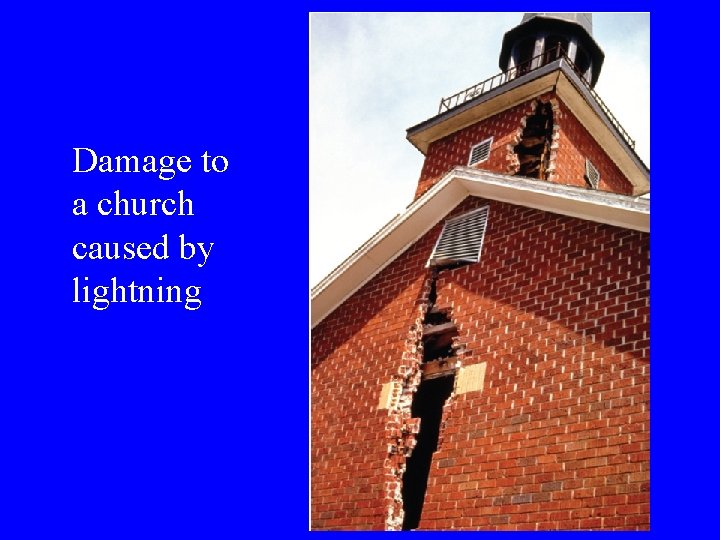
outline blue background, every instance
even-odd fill
[[[339,3],[312,3],[294,7],[201,4],[162,6],[101,3],[6,10],[3,37],[3,241],[3,331],[2,350],[5,439],[4,484],[16,532],[3,537],[238,537],[249,530],[301,535],[308,527],[308,377],[307,12],[339,9]],[[653,262],[652,277],[652,537],[706,537],[714,527],[718,454],[714,441],[718,364],[715,344],[718,291],[714,260],[716,221],[715,136],[718,113],[713,72],[717,16],[683,3],[679,12],[640,2],[582,8],[652,11]],[[79,275],[101,284],[115,276],[124,281],[201,284],[203,307],[192,313],[175,304],[114,304],[102,313],[72,302],[72,278]],[[77,241],[157,241],[164,232],[173,240],[182,231],[195,241],[216,242],[204,269],[182,261],[75,261],[70,248]],[[190,155],[193,170],[165,183],[152,174],[73,174],[73,146],[89,146],[104,154]],[[117,190],[138,197],[173,195],[181,188],[196,203],[196,217],[73,217],[72,200],[83,196],[92,202]],[[412,3],[413,10],[537,9],[529,4]],[[231,167],[223,175],[201,174],[199,155],[206,151],[228,157]],[[405,3],[356,2],[344,10],[404,10]],[[553,1],[546,11],[571,11],[576,6]]]
[[[18,522],[26,536],[52,538],[237,537],[249,527],[302,532],[308,528],[308,388],[307,11],[257,10],[208,2],[155,6],[96,3],[89,5],[35,6],[4,20],[13,35],[5,49],[5,86],[12,92],[3,109],[12,119],[4,129],[10,145],[4,157],[5,217],[3,366],[15,373],[7,382],[12,396],[3,415],[12,426],[5,446],[15,457],[4,462],[6,472],[17,478],[8,490],[14,505],[28,515]],[[191,313],[178,304],[113,304],[103,312],[73,301],[73,277],[80,275],[103,285],[116,275],[120,282],[155,283],[161,274],[166,284],[201,285],[202,308]],[[154,174],[73,174],[75,147],[91,147],[100,154],[187,155],[193,158],[193,170],[164,183]],[[127,197],[175,196],[180,188],[195,202],[195,217],[132,217],[72,216],[73,199],[83,197],[93,204],[118,188]],[[75,261],[70,248],[78,241],[157,241],[168,232],[171,258],[166,261]],[[183,232],[192,240],[216,243],[204,269],[177,259],[176,235]],[[202,174],[201,153],[226,155],[231,165],[225,174]]]

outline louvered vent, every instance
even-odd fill
[[[492,137],[483,141],[476,145],[471,148],[470,156],[468,165],[471,166],[478,163],[482,162],[488,159],[490,152],[492,142],[493,138]]]
[[[427,266],[438,266],[459,263],[474,263],[479,261],[488,217],[488,206],[481,208],[449,220],[446,222],[429,260]]]
[[[589,159],[586,159],[586,179],[591,188],[598,189],[600,177],[600,173],[595,167]]]

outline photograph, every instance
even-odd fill
[[[617,530],[650,531],[650,13],[309,13],[309,77],[310,461],[309,530]]]

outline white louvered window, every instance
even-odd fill
[[[488,217],[488,205],[460,216],[447,220],[427,264],[428,267],[439,266],[461,263],[474,263],[479,261]]]
[[[600,178],[600,173],[589,159],[586,159],[586,172],[585,176],[586,180],[592,189],[598,189]]]
[[[493,139],[493,137],[484,140],[471,148],[468,166],[472,166],[473,165],[487,160],[489,156]]]

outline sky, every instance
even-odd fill
[[[412,201],[424,158],[406,138],[406,129],[436,115],[440,100],[500,72],[498,60],[503,34],[520,23],[523,13],[315,13],[310,15],[310,100],[309,104],[310,180],[310,286],[314,286],[395,215],[402,212]],[[636,143],[636,153],[650,167],[650,143],[649,14],[593,13],[593,36],[606,54],[596,91]]]

